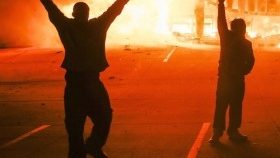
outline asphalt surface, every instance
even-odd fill
[[[104,149],[108,154],[110,158],[280,158],[280,72],[280,50],[255,49],[256,63],[254,70],[247,78],[246,95],[244,101],[244,115],[241,131],[248,135],[250,142],[243,144],[232,144],[225,135],[222,140],[222,145],[214,147],[209,145],[207,141],[211,134],[211,126],[206,128],[201,134],[202,126],[212,122],[214,108],[218,60],[219,56],[218,47],[204,47],[189,48],[165,46],[157,48],[133,47],[124,49],[123,47],[108,49],[107,57],[111,66],[102,74],[102,78],[109,92],[114,113],[112,128],[108,142]],[[49,49],[27,48],[23,49],[0,49],[0,158],[66,158],[67,152],[67,137],[63,123],[64,113],[63,106],[64,72],[59,66],[64,54],[61,49]],[[89,120],[86,125],[85,138],[89,133],[91,125]]]

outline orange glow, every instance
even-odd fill
[[[199,0],[179,0],[175,2],[172,0],[155,0],[151,1],[135,0],[128,3],[122,13],[112,25],[108,33],[108,40],[107,44],[111,45],[115,44],[120,45],[139,45],[171,44],[175,44],[179,41],[174,37],[179,35],[190,40],[195,39],[196,35],[196,24],[195,7],[197,2],[204,2]],[[248,36],[252,39],[259,37],[267,37],[276,34],[280,34],[280,29],[278,30],[274,28],[265,28],[262,26],[271,26],[267,24],[273,21],[268,17],[263,16],[261,17],[257,17],[247,14],[245,20],[249,23],[247,31]],[[216,8],[217,0],[205,1],[205,17],[204,22],[203,37],[212,38],[216,41],[218,36],[216,24],[216,19],[217,15]],[[102,14],[115,0],[84,0],[91,8],[90,18],[96,17]],[[236,17],[245,17],[241,12],[247,9],[254,10],[252,0],[248,4],[242,1],[232,0],[227,0],[227,4],[229,8],[238,9],[240,13],[231,13],[230,9],[228,13],[229,19],[230,20]],[[71,17],[73,6],[75,2],[62,6],[62,10],[66,16]]]
[[[217,0],[131,0],[125,7],[121,15],[117,18],[108,31],[107,45],[147,45],[156,46],[161,44],[176,45],[180,42],[185,42],[189,41],[192,43],[197,37],[197,28],[204,28],[200,30],[202,42],[204,37],[208,40],[218,41],[218,36],[216,23],[217,19]],[[1,1],[0,4],[8,3],[13,3],[12,8],[2,8],[3,12],[0,16],[2,19],[0,37],[0,46],[13,46],[13,45],[54,47],[61,46],[56,30],[49,21],[45,10],[39,1],[32,0],[32,4],[28,5],[24,5],[24,1],[19,0],[12,1]],[[239,0],[226,0],[227,12],[227,18],[229,21],[237,17],[244,18],[247,23],[247,27],[248,36],[252,39],[256,39],[262,43],[267,43],[267,41],[272,41],[270,45],[275,45],[275,43],[280,43],[280,37],[274,35],[280,35],[280,12],[275,12],[275,8],[280,8],[280,2],[275,2],[269,1],[268,8],[264,9],[265,1],[257,0],[244,0],[238,4]],[[88,4],[91,8],[90,17],[92,18],[101,15],[116,0],[81,0]],[[53,0],[67,17],[71,18],[73,5],[78,1],[66,0]],[[203,3],[200,14],[205,16],[199,16],[195,15],[196,3]],[[200,27],[196,27],[198,22],[200,22]],[[198,21],[197,17],[203,17]],[[217,44],[219,42],[211,42]]]
[[[156,42],[160,42],[161,36],[166,36],[171,34],[168,22],[169,14],[169,0],[154,0],[152,1],[146,1],[142,3],[141,1],[132,1],[128,3],[120,16],[116,20],[112,25],[109,31],[108,36],[108,43],[111,44],[153,44]],[[91,11],[90,18],[96,17],[102,14],[115,0],[109,0],[95,1],[85,0],[86,3],[89,4]],[[75,2],[68,5],[65,5],[61,8],[65,15],[72,18],[72,9]]]
[[[186,28],[184,28],[184,24],[186,20],[190,19],[183,16],[191,17],[194,13],[194,0],[188,0],[188,6],[185,0],[178,0],[175,4],[175,1],[171,0],[154,0],[150,1],[138,0],[130,1],[125,7],[122,13],[111,26],[108,33],[108,37],[107,44],[124,44],[147,45],[164,44],[175,43],[174,38],[172,34],[174,32],[186,32],[191,33],[195,32],[195,28],[191,28],[194,26],[189,26]],[[115,0],[84,0],[90,7],[91,11],[90,18],[96,17],[102,14]],[[67,17],[72,17],[72,9],[75,2],[60,7]],[[181,9],[177,7],[177,6],[181,6]],[[194,21],[194,18],[189,20]],[[176,21],[175,19],[181,19]],[[177,27],[175,23],[178,23]]]

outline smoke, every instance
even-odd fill
[[[0,17],[0,47],[10,47],[33,46],[42,46],[59,45],[52,40],[57,40],[54,29],[48,21],[47,18],[47,14],[45,14],[42,6],[39,0],[30,0],[26,1],[20,0],[15,0],[11,1],[5,0],[0,0],[0,8],[1,12]]]
[[[191,0],[131,0],[125,8],[121,16],[117,18],[111,27],[108,33],[108,44],[148,44],[163,43],[170,39],[170,29],[171,23],[179,23],[185,20],[181,17],[188,17],[191,13],[193,16],[193,7],[195,2]],[[56,30],[49,21],[45,10],[39,0],[15,0],[11,1],[5,0],[0,0],[0,7],[1,12],[0,17],[0,47],[36,46],[45,47],[54,47],[61,46]],[[91,18],[99,15],[107,9],[115,0],[81,0],[88,3],[91,7]],[[67,16],[71,18],[71,14],[73,5],[78,0],[53,0],[65,14]]]
[[[31,41],[30,37],[29,36],[32,27],[31,26],[30,21],[34,21],[39,18],[37,14],[38,7],[37,7],[36,3],[30,1],[30,3],[26,1],[16,0],[12,1],[0,1],[0,8],[1,12],[0,17],[1,18],[0,25],[0,44],[2,47],[11,46],[29,45]]]

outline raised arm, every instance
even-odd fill
[[[117,0],[106,10],[108,11],[105,11],[99,18],[98,16],[99,21],[100,19],[104,24],[107,29],[119,14],[120,15],[124,7],[128,2],[130,0]]]
[[[224,4],[225,0],[219,0],[218,9],[218,30],[220,37],[223,37],[226,33],[228,30],[229,32],[226,19],[225,8]]]
[[[58,8],[54,3],[52,0],[40,0],[41,2],[44,6],[47,11],[51,22],[57,27],[63,26],[63,25],[67,19],[64,15]]]

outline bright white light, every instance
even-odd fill
[[[158,19],[157,26],[155,32],[160,34],[164,34],[169,33],[168,24],[168,20],[167,22],[169,15],[169,8],[168,1],[156,0],[155,3],[156,3],[155,5],[157,9]]]
[[[257,32],[252,31],[248,31],[247,33],[250,38],[256,38],[257,36]]]

